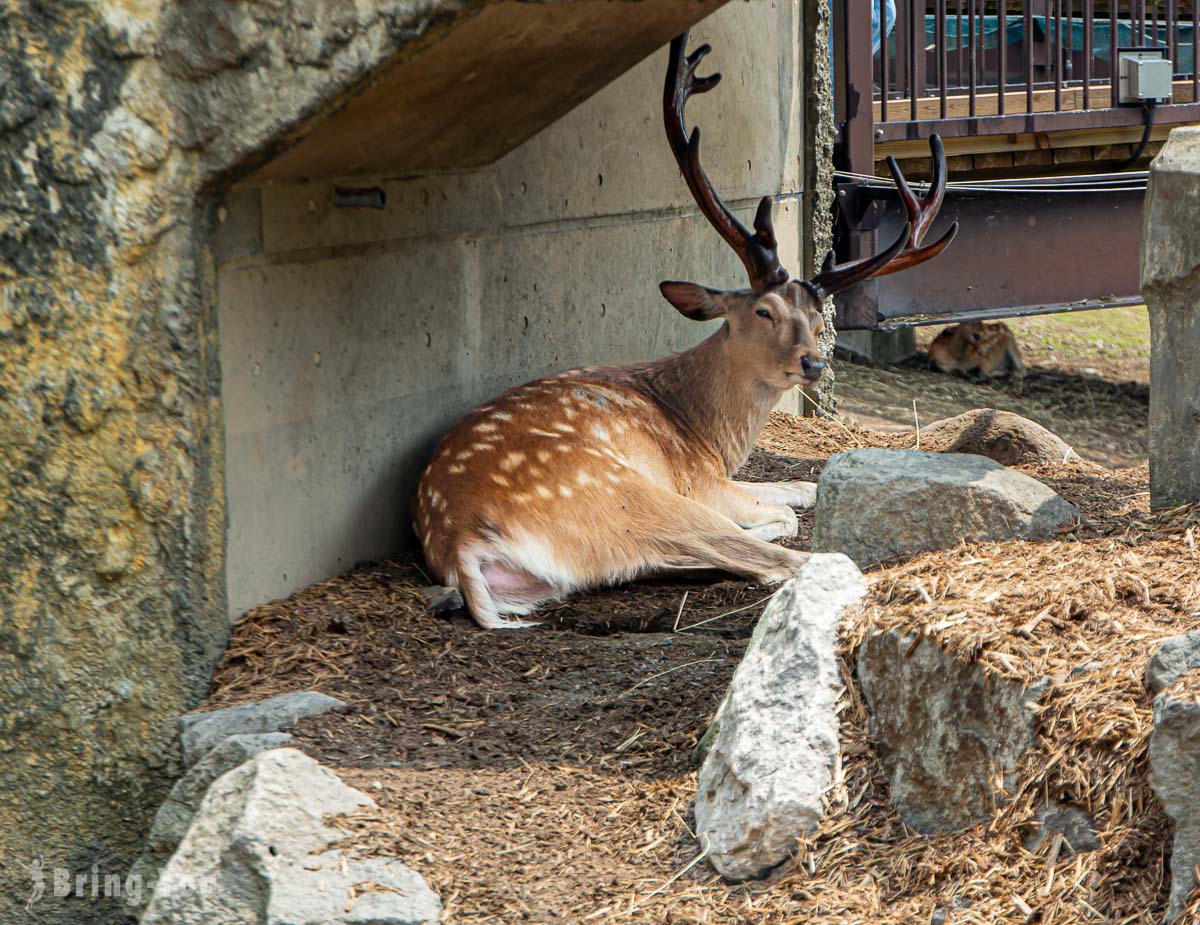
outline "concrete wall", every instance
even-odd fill
[[[577,364],[641,361],[692,345],[712,329],[682,320],[656,292],[659,280],[679,277],[725,288],[746,285],[742,266],[695,209],[666,145],[660,112],[666,50],[662,50],[489,168],[433,176],[274,183],[249,178],[230,194],[220,215],[219,327],[226,431],[226,479],[229,523],[227,565],[229,611],[232,615],[369,558],[395,553],[410,539],[408,502],[421,466],[436,439],[463,412],[510,385]],[[692,46],[708,40],[716,49],[706,62],[725,76],[718,89],[690,102],[689,123],[702,126],[704,163],[726,201],[749,219],[758,196],[777,197],[775,224],[785,265],[801,272],[803,114],[800,3],[731,3],[692,30]],[[384,210],[334,207],[333,186],[380,187],[387,197]]]

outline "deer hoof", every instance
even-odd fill
[[[459,589],[452,587],[434,585],[418,589],[418,593],[425,602],[425,609],[430,613],[436,615],[465,608],[465,603]]]
[[[489,630],[517,630],[531,628],[541,625],[541,621],[529,621],[514,619],[509,619],[497,616],[497,617],[480,620],[476,620],[482,628]]]

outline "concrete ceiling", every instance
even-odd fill
[[[495,0],[460,18],[438,36],[428,37],[385,68],[342,106],[298,138],[292,146],[257,172],[251,182],[365,174],[395,176],[477,167],[491,163],[545,128],[685,29],[720,7],[726,0]]]

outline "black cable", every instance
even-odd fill
[[[1145,109],[1145,125],[1142,137],[1133,155],[1116,170],[1122,172],[1132,167],[1142,156],[1149,142],[1154,124],[1154,119],[1158,101],[1154,99],[1149,99],[1142,102]]]

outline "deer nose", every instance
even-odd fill
[[[811,380],[817,380],[821,377],[825,364],[819,360],[814,360],[807,356],[801,357],[801,367],[805,377]]]

